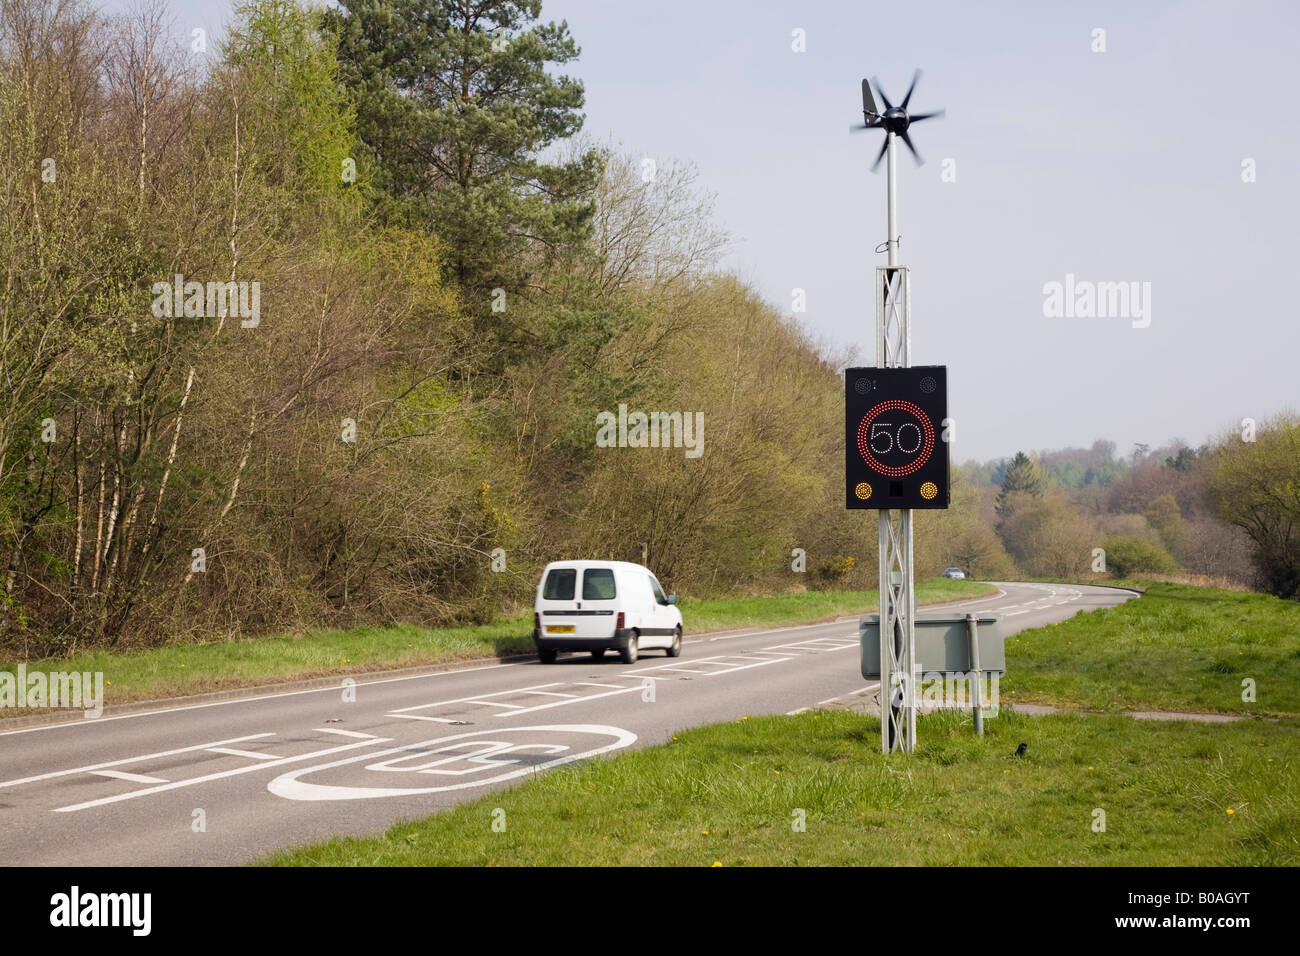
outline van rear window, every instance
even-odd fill
[[[616,591],[614,575],[612,570],[607,568],[593,568],[585,571],[583,581],[583,600],[612,600],[616,598]]]
[[[550,571],[547,576],[543,591],[543,599],[548,600],[573,600],[575,594],[576,570],[571,568],[557,568]]]

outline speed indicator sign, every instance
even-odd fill
[[[845,371],[846,401],[846,502],[848,508],[873,509],[944,509],[949,504],[949,460],[947,437],[946,366],[917,366],[908,368],[850,368]]]

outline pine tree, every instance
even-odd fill
[[[996,498],[995,509],[999,516],[1005,517],[1008,512],[1013,494],[1024,493],[1036,497],[1041,497],[1045,488],[1045,478],[1037,463],[1023,452],[1018,452],[1007,467],[1001,489]]]
[[[589,197],[603,167],[600,152],[590,149],[568,162],[546,163],[537,158],[542,150],[580,131],[585,93],[580,80],[548,72],[548,65],[569,63],[580,53],[565,23],[538,23],[542,0],[490,0],[473,4],[448,0],[341,0],[342,9],[326,12],[325,27],[338,35],[339,70],[355,101],[359,135],[371,152],[375,184],[393,198],[403,215],[427,223],[448,247],[447,266],[463,289],[467,310],[485,320],[484,331],[496,336],[511,320],[510,310],[492,309],[495,288],[516,296],[550,255],[575,246],[589,234],[593,208]]]

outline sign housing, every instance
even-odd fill
[[[950,496],[950,463],[947,436],[947,366],[878,367],[850,368],[845,370],[846,422],[846,506],[851,509],[947,509]]]

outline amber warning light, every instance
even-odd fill
[[[845,371],[846,405],[846,505],[851,509],[947,509],[950,493],[946,366],[916,366],[908,368],[850,368]]]

